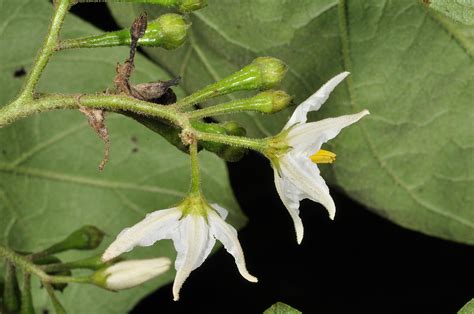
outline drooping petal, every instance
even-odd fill
[[[282,157],[280,162],[282,175],[285,180],[289,180],[300,192],[298,196],[299,200],[307,198],[319,203],[323,205],[327,210],[331,219],[334,219],[335,213],[335,205],[333,200],[329,193],[329,189],[320,174],[318,167],[307,158],[301,155],[294,155],[288,154]],[[289,192],[294,194],[294,190]],[[284,194],[287,191],[283,191]]]
[[[158,240],[171,238],[171,233],[177,228],[179,220],[181,216],[181,211],[176,208],[169,208],[171,209],[158,210],[147,215],[143,220],[131,227],[125,229],[118,235],[116,239],[106,250],[102,257],[102,261],[108,261],[122,254],[122,253],[131,251],[135,246],[148,246],[152,245]]]
[[[303,237],[304,233],[304,229],[301,218],[299,216],[299,202],[301,198],[302,194],[300,190],[293,185],[289,180],[285,178],[280,176],[277,170],[274,170],[274,175],[275,185],[278,193],[283,203],[287,209],[290,215],[293,220],[298,244],[301,244]]]
[[[285,125],[284,130],[298,123],[303,123],[307,121],[307,113],[311,111],[317,111],[328,98],[330,94],[339,83],[347,77],[351,73],[347,72],[342,72],[331,79],[326,83],[315,93],[302,103],[296,108],[287,124]]]
[[[258,279],[249,273],[246,267],[243,251],[237,236],[237,231],[230,225],[225,222],[217,213],[210,211],[208,217],[210,227],[212,235],[222,243],[227,251],[234,257],[236,265],[241,275],[246,279],[251,282],[258,282]]]
[[[173,295],[175,301],[179,300],[179,294],[181,287],[192,271],[201,265],[210,253],[215,243],[215,239],[211,234],[209,227],[204,217],[191,214],[181,220],[179,226],[178,230],[173,236],[174,245],[177,252],[177,257],[175,263],[175,267],[177,271],[173,286]]]
[[[228,215],[228,211],[226,209],[215,203],[211,204],[211,207],[217,211],[221,217],[221,218],[225,220],[226,219]]]
[[[296,126],[290,130],[287,139],[289,145],[294,148],[290,152],[290,154],[301,154],[309,157],[320,149],[321,145],[339,134],[342,129],[358,121],[363,117],[369,114],[369,110],[364,110],[358,113],[350,115],[346,115],[334,118],[329,118],[314,122],[306,123]]]

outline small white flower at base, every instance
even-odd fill
[[[211,207],[200,198],[185,202],[181,205],[173,208],[156,211],[147,215],[145,219],[130,228],[125,229],[118,235],[116,240],[108,247],[102,257],[102,261],[108,261],[126,252],[130,251],[137,246],[151,246],[157,241],[164,239],[172,239],[177,253],[175,267],[177,272],[173,286],[174,301],[178,300],[181,287],[192,271],[200,266],[210,253],[217,239],[222,243],[227,251],[232,254],[240,274],[249,281],[257,283],[257,278],[249,274],[246,268],[243,251],[237,237],[237,231],[223,220],[227,217],[227,211],[214,203]]]
[[[98,284],[110,290],[122,290],[131,288],[139,285],[147,281],[164,273],[170,269],[171,261],[167,258],[154,258],[156,259],[131,260],[119,262],[102,270],[99,270],[94,276]]]
[[[327,210],[332,220],[335,214],[335,204],[329,193],[329,189],[320,174],[317,163],[332,163],[336,157],[334,153],[321,149],[322,144],[337,136],[342,129],[358,121],[364,116],[369,114],[369,110],[364,110],[356,114],[337,117],[306,123],[308,112],[318,110],[327,99],[332,91],[342,80],[348,76],[350,72],[343,72],[330,80],[325,84],[314,94],[296,108],[290,119],[281,132],[271,140],[270,149],[266,154],[271,161],[274,168],[275,185],[281,199],[294,221],[298,244],[302,242],[304,230],[302,222],[299,216],[299,205],[301,200],[308,199],[322,204]]]

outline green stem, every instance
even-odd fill
[[[196,131],[196,135],[199,140],[206,141],[222,143],[233,146],[236,146],[251,149],[259,152],[263,152],[266,147],[266,143],[265,139],[255,139],[244,137],[219,134],[203,132]]]
[[[0,128],[18,120],[36,113],[58,109],[77,109],[81,107],[86,107],[96,109],[102,109],[110,111],[128,111],[140,114],[164,119],[168,120],[176,125],[181,127],[186,122],[182,114],[179,114],[172,108],[143,101],[124,96],[116,95],[78,95],[52,95],[46,96],[33,100],[22,103],[15,102],[0,109]]]
[[[59,40],[59,33],[70,5],[69,0],[57,0],[55,10],[49,29],[48,34],[44,42],[42,47],[37,56],[33,66],[28,76],[24,87],[18,99],[24,101],[32,99],[37,84],[40,77],[50,58],[56,49],[56,46]]]
[[[191,162],[191,194],[194,194],[199,195],[201,192],[201,182],[199,164],[198,152],[198,148],[197,141],[195,141],[190,145],[189,149]]]
[[[44,284],[44,288],[45,287],[50,298],[53,304],[54,309],[56,314],[64,314],[67,312],[57,298],[55,294],[54,288],[49,284]]]
[[[35,314],[34,310],[33,301],[31,290],[31,274],[25,272],[23,275],[23,284],[21,296],[21,309],[20,314]]]
[[[43,281],[48,280],[50,276],[48,275],[42,270],[40,268],[29,261],[24,257],[18,254],[12,250],[0,244],[0,257],[2,257],[9,262],[15,266],[15,267],[20,268],[25,272],[33,274],[39,277]]]

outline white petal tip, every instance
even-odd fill
[[[298,229],[296,233],[297,243],[299,246],[302,242],[303,238],[303,229],[299,230]]]
[[[106,251],[101,257],[101,261],[103,262],[107,262],[111,260],[117,256],[116,254],[112,254],[111,252]]]
[[[351,74],[349,73],[351,72],[345,71],[339,74],[339,75],[345,78],[346,77]]]
[[[179,296],[174,296],[173,301],[179,301]]]
[[[364,115],[365,117],[365,115],[369,115],[370,114],[369,110],[365,109],[362,111],[363,116]]]
[[[256,283],[258,282],[258,278],[255,277],[249,274],[250,275],[245,276],[244,278],[250,282]]]

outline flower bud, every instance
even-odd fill
[[[286,72],[287,67],[281,60],[271,57],[261,57],[256,59],[250,64],[243,68],[239,71],[213,84],[208,86],[177,102],[177,105],[182,107],[191,105],[208,100],[208,99],[228,94],[237,91],[261,89],[263,90],[275,87],[275,86],[281,82]]]
[[[269,57],[259,57],[252,62],[248,67],[257,67],[260,75],[259,79],[260,89],[267,89],[272,88],[279,84],[283,79],[285,75],[287,70],[287,66],[280,60],[275,58]]]
[[[183,16],[176,14],[165,14],[154,20],[147,23],[147,28],[143,36],[138,39],[138,46],[161,47],[169,50],[174,49],[180,46],[184,43],[189,25]],[[125,29],[94,36],[90,36],[74,39],[69,39],[60,43],[60,49],[79,48],[92,48],[118,46],[129,46],[131,42],[130,29]]]
[[[238,136],[246,136],[246,130],[236,122],[230,121],[218,124],[216,123],[208,123],[200,122],[194,121],[196,122],[192,122],[192,126],[196,129],[203,132],[227,135]],[[218,156],[227,161],[231,162],[235,162],[240,160],[245,154],[247,150],[241,147],[231,146],[221,143],[212,142],[200,141],[200,146],[209,151],[214,153]]]
[[[120,262],[106,268],[101,269],[92,275],[91,279],[93,283],[101,287],[111,290],[123,290],[137,286],[149,280],[166,272],[170,268],[171,262],[168,258],[154,258],[156,259],[134,260]]]
[[[60,242],[53,245],[47,249],[43,251],[43,255],[49,255],[68,250],[76,249],[77,250],[90,250],[94,249],[98,247],[102,241],[105,234],[100,230],[93,226],[85,226],[81,228],[70,234],[67,238]]]
[[[177,0],[177,7],[180,12],[186,13],[198,10],[207,6],[207,1],[205,0]]]
[[[287,94],[286,92],[278,90],[272,90],[268,91],[265,91],[254,97],[256,99],[260,99],[264,101],[260,102],[255,102],[255,110],[259,111],[263,113],[275,113],[280,111],[284,109],[289,106],[292,102],[292,97]]]

